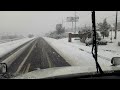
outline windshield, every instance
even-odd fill
[[[27,75],[29,76],[37,72],[39,72],[36,76],[46,77],[52,75],[60,75],[76,73],[80,73],[97,72],[99,66],[103,72],[106,70],[110,70],[114,68],[112,65],[111,60],[114,57],[120,57],[120,32],[119,11],[95,11],[94,15],[92,18],[93,13],[90,11],[0,11],[0,64],[4,63],[7,67],[6,78],[11,78],[29,73],[31,73]],[[93,54],[97,55],[96,58]],[[1,73],[4,68],[1,69]]]

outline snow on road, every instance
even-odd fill
[[[0,57],[1,57],[10,52],[21,45],[33,39],[34,38],[26,38],[18,40],[17,40],[5,43],[0,44]]]
[[[118,46],[118,41],[120,41],[120,33],[118,30],[117,35],[117,39],[112,39],[113,43],[108,43],[108,45],[99,45],[98,48],[98,56],[101,57],[108,59],[106,60],[111,60],[112,57],[120,57],[120,46]],[[87,48],[83,42],[82,44],[79,40],[75,40],[73,38],[71,43],[68,43],[73,46],[74,48],[74,46],[79,47],[80,50],[83,50],[89,53],[91,53],[92,46],[87,46]],[[110,31],[109,37],[105,37],[105,40],[109,42],[112,40],[110,40],[111,36],[111,32]],[[68,38],[63,38],[65,39],[63,39],[58,40],[64,43],[68,42]],[[114,38],[114,33],[116,32],[112,32],[112,38]]]
[[[92,47],[93,46],[87,46],[83,43],[82,43],[78,40],[74,40],[74,38],[72,38],[72,42],[68,42],[68,38],[58,39],[58,40],[50,38],[44,37],[44,38],[57,52],[67,60],[67,62],[74,66],[74,65],[76,66],[77,65],[84,66],[95,65],[95,63],[91,53]],[[120,31],[118,31],[117,34],[117,39],[114,39],[114,32],[112,32],[112,36],[113,40],[112,38],[113,43],[107,43],[109,44],[107,45],[99,45],[98,48],[98,60],[100,64],[100,65],[109,66],[111,65],[111,59],[114,57],[120,57],[120,46],[118,46],[118,41],[120,41]],[[110,40],[111,36],[111,32],[110,31],[109,37],[105,37],[105,41],[106,39],[108,42],[112,41]]]
[[[72,39],[72,42],[68,42],[68,38],[60,39],[58,40],[46,37],[42,37],[61,55],[69,64],[73,65],[69,67],[59,67],[46,69],[34,71],[17,77],[18,79],[31,78],[35,79],[36,78],[42,78],[52,76],[57,76],[61,75],[77,73],[96,72],[96,67],[95,62],[93,58],[91,53],[92,47],[90,46],[85,46],[85,44],[80,42],[81,41]],[[102,45],[98,47],[98,61],[103,71],[115,70],[119,70],[120,66],[111,66],[111,61],[110,61],[113,56],[119,56],[120,48],[117,44],[119,40],[120,33],[117,34],[119,35],[117,40],[113,40],[114,43],[108,43],[108,45]],[[107,41],[107,39],[110,40],[110,36],[109,38],[105,38]]]
[[[79,66],[86,67],[84,66],[88,67],[91,66],[95,66],[95,61],[92,56],[91,51],[91,47],[86,46],[81,43],[82,44],[70,43],[69,43],[67,39],[62,39],[58,40],[50,38],[44,37],[44,38],[57,52],[64,58],[65,58],[66,61],[73,66]],[[105,66],[110,66],[111,64],[111,62],[103,59],[104,58],[98,58],[98,60],[100,64],[100,65]]]

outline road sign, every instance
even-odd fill
[[[67,17],[67,22],[78,22],[79,18],[80,17]]]
[[[73,22],[73,17],[67,17],[67,22]]]
[[[79,19],[78,15],[77,17],[76,15],[76,19]]]
[[[78,22],[79,18],[80,17],[74,17],[73,20],[73,22]]]

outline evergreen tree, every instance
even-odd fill
[[[107,23],[106,18],[105,20],[104,18],[103,23],[98,23],[98,27],[100,32],[101,32],[101,34],[103,37],[104,40],[104,37],[108,37],[109,35],[109,30],[111,27],[111,25]]]

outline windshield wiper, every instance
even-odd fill
[[[92,24],[93,36],[93,40],[92,53],[93,57],[95,60],[96,65],[97,73],[103,74],[104,73],[101,68],[98,62],[97,55],[97,48],[96,35],[96,31],[95,18],[95,11],[92,11]]]

